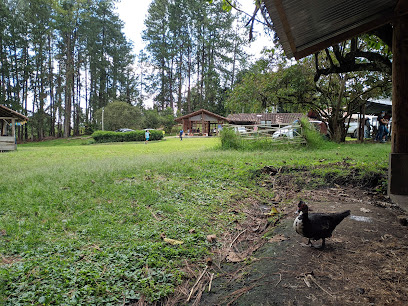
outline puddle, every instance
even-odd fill
[[[350,219],[362,222],[372,222],[372,218],[369,217],[359,216],[352,215],[351,214]]]

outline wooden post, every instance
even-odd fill
[[[201,123],[202,127],[201,132],[204,136],[205,131],[204,120],[204,112],[201,112]]]
[[[393,40],[392,85],[393,83],[392,104],[392,152],[390,156],[388,191],[390,196],[395,195],[403,195],[408,196],[408,105],[408,14],[398,16],[399,12],[395,11],[397,16],[394,21]]]
[[[15,125],[16,121],[15,123],[15,118],[12,118],[11,122],[12,120],[12,135],[15,139],[16,137],[16,132]]]

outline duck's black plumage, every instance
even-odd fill
[[[316,240],[322,239],[322,247],[326,246],[325,245],[325,238],[328,238],[332,236],[332,233],[338,224],[345,218],[350,215],[350,210],[345,211],[340,213],[308,213],[308,207],[302,200],[298,205],[298,212],[300,212],[299,216],[295,220],[293,226],[297,233],[305,237],[309,238],[309,244],[311,244],[311,239]]]

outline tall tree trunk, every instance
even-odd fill
[[[72,104],[73,72],[73,60],[72,47],[71,45],[72,41],[71,37],[71,33],[67,33],[66,36],[66,73],[65,96],[65,101],[64,124],[64,138],[70,137],[71,121]]]
[[[177,110],[181,110],[182,105],[182,62],[183,60],[182,51],[180,51],[179,64],[179,70],[178,77],[179,81],[178,88],[178,95],[177,106]]]
[[[50,108],[49,106],[50,112],[50,136],[55,136],[55,123],[56,119],[55,115],[54,96],[54,83],[53,66],[52,61],[53,63],[52,52],[52,37],[50,33],[48,36],[48,79],[50,92],[49,96],[50,102]]]
[[[171,61],[170,72],[169,89],[169,98],[170,108],[174,110],[174,106],[173,87],[173,73],[174,57],[172,57]]]
[[[191,50],[189,45],[188,50],[188,83],[187,100],[187,105],[188,113],[191,113],[191,71],[192,67],[191,54]]]

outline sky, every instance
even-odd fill
[[[142,32],[144,28],[144,20],[147,15],[148,8],[152,0],[122,0],[116,4],[118,14],[121,20],[125,23],[124,28],[124,32],[127,38],[133,41],[134,45],[134,53],[137,55],[144,45],[142,39]],[[255,57],[259,57],[260,53],[264,46],[272,46],[272,40],[264,35],[256,35],[260,37],[249,45],[247,52],[254,55]],[[254,8],[253,0],[239,0],[242,10],[252,15]],[[254,29],[260,34],[263,32],[262,26],[259,26]]]

